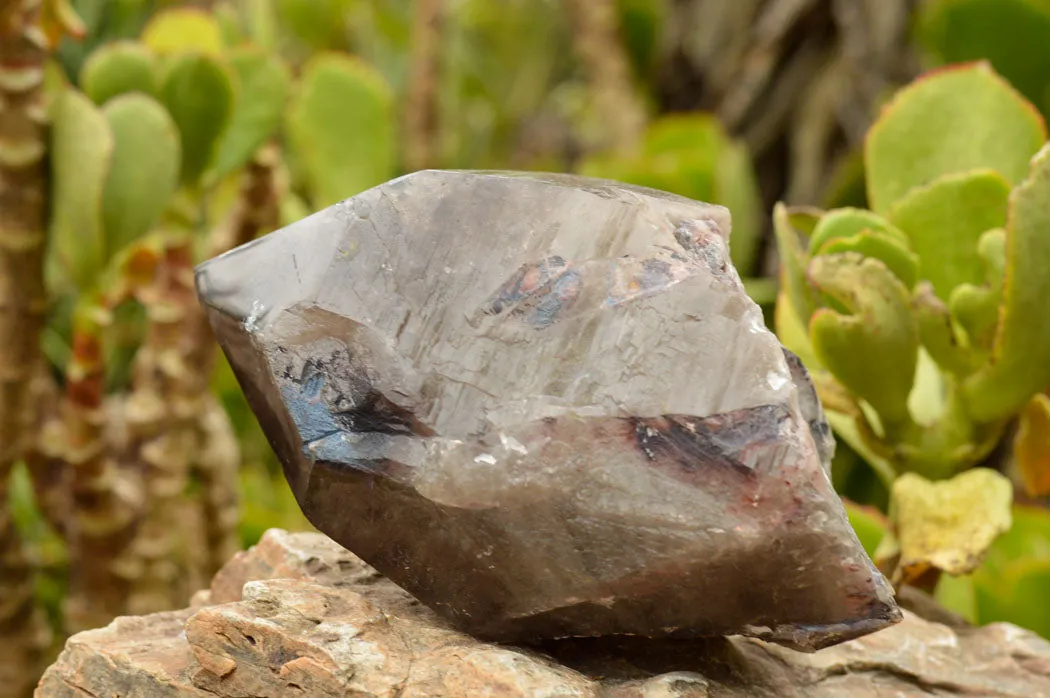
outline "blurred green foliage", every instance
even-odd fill
[[[653,187],[728,206],[733,214],[732,257],[753,297],[776,315],[777,333],[810,367],[840,442],[832,473],[859,537],[871,555],[900,556],[900,525],[890,496],[897,478],[907,471],[940,482],[987,460],[1020,418],[1025,457],[1013,464],[1030,483],[1047,482],[1050,410],[1033,395],[1050,385],[1050,325],[1035,323],[1048,289],[1050,164],[1039,151],[1047,137],[1037,110],[1050,111],[1050,4],[1042,0],[933,0],[921,6],[915,36],[934,64],[987,58],[992,64],[945,69],[900,91],[868,134],[866,151],[847,158],[825,194],[826,211],[801,206],[764,212],[756,174],[745,142],[708,113],[659,114],[655,84],[674,8],[666,0],[616,0],[634,90],[654,115],[635,149],[596,153],[589,134],[603,117],[588,100],[589,83],[573,56],[573,33],[555,0],[447,0],[438,63],[433,167],[569,170]],[[84,41],[64,40],[49,71],[52,99],[50,235],[47,273],[52,302],[43,347],[57,374],[69,361],[74,310],[114,284],[121,255],[151,232],[176,230],[193,236],[201,258],[210,254],[209,240],[238,207],[238,187],[261,148],[276,144],[279,224],[285,224],[404,172],[402,112],[412,86],[412,3],[401,0],[230,0],[200,4],[158,0],[75,0],[88,31]],[[1050,635],[1050,617],[1037,610],[1050,580],[1050,516],[1044,507],[1013,505],[1011,530],[997,538],[972,576],[942,576],[937,598],[974,621],[1010,620]],[[241,444],[242,543],[250,546],[267,527],[307,527],[226,362],[221,362],[210,384],[230,416]],[[65,561],[61,541],[47,528],[21,470],[13,489],[16,519],[31,542],[48,608],[57,616]],[[107,391],[126,388],[131,358],[147,323],[141,307],[120,307],[106,331]],[[763,251],[772,219],[780,255],[780,278],[763,278]]]
[[[1050,146],[1046,146],[1046,126],[1037,111],[985,62],[930,72],[896,94],[868,132],[863,163],[870,210],[846,207],[829,210],[778,207],[774,215],[784,283],[777,310],[777,329],[783,342],[802,357],[813,376],[836,433],[879,474],[890,496],[887,521],[881,523],[858,508],[850,512],[866,544],[879,540],[874,555],[898,583],[928,583],[930,572],[965,576],[975,593],[959,594],[960,582],[945,577],[943,599],[955,604],[971,598],[968,616],[985,622],[1038,601],[1032,596],[997,606],[986,599],[991,596],[1034,593],[1047,579],[1041,554],[994,540],[1004,529],[1017,539],[1038,540],[1046,531],[1038,511],[1010,519],[1011,479],[984,466],[1032,401],[1042,404],[1041,391],[1050,384],[1050,331],[1037,320],[1050,287],[1046,264],[1050,255]],[[1032,450],[1015,450],[1013,464],[1025,472],[1050,470],[1038,442]],[[1050,627],[1034,617],[1010,616],[1013,620],[1050,634]],[[1045,419],[1029,430],[1035,442],[1047,439]]]

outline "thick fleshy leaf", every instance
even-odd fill
[[[310,187],[314,208],[323,208],[390,179],[394,173],[394,118],[391,90],[381,76],[370,67],[348,56],[334,53],[322,53],[311,59],[303,69],[299,93],[293,101],[287,117],[288,135]]]
[[[913,309],[918,322],[921,343],[935,362],[944,370],[958,376],[966,376],[977,368],[977,357],[960,342],[955,332],[948,306],[936,296],[930,282],[922,282],[916,288],[912,299]]]
[[[276,0],[279,22],[281,26],[310,47],[317,50],[333,48],[340,31],[345,25],[344,14],[350,0]]]
[[[227,68],[217,60],[201,54],[188,53],[173,57],[165,72],[161,85],[161,98],[178,127],[182,146],[181,180],[185,183],[195,182],[211,160],[219,139],[224,132],[232,111],[234,99],[233,81]]]
[[[918,326],[911,309],[908,290],[881,261],[852,253],[815,257],[807,269],[812,283],[824,293],[841,303],[849,314],[844,315],[828,308],[817,309],[810,321],[809,332],[814,351],[821,362],[846,388],[870,404],[878,413],[887,429],[908,420],[907,400],[913,384],[918,348]]]
[[[967,574],[977,568],[995,539],[1011,527],[1012,486],[1009,480],[997,472],[987,468],[974,468],[947,480],[931,481],[911,472],[899,477],[893,485],[891,511],[900,547],[900,558],[895,576],[896,580],[907,583],[920,577],[933,567],[953,575]]]
[[[903,243],[907,242],[906,236],[888,221],[882,217],[868,210],[852,208],[842,208],[829,211],[821,217],[810,237],[809,246],[809,253],[814,256],[830,241],[837,238],[851,237],[866,230],[880,232],[897,239]]]
[[[970,623],[975,624],[979,622],[975,585],[972,575],[958,576],[942,575],[938,581],[935,593],[935,600],[948,610],[954,612]]]
[[[181,156],[178,130],[172,118],[161,104],[147,95],[137,93],[116,97],[107,103],[103,111],[113,133],[115,141],[112,163],[103,194],[102,207],[108,257],[145,233],[156,224],[177,188]]]
[[[1017,411],[1038,391],[1050,384],[1050,322],[1043,321],[1050,296],[1050,276],[1047,272],[1047,262],[1050,258],[1050,171],[1050,146],[1046,146],[1032,161],[1031,176],[1011,193],[1005,248],[1005,277],[1000,317],[991,359],[965,385],[968,405],[972,416],[979,421],[991,421],[1009,416]]]
[[[970,283],[959,284],[951,293],[948,305],[953,319],[962,332],[965,343],[974,351],[981,351],[986,355],[991,350],[998,324],[1005,272],[1006,231],[1000,228],[987,231],[980,238],[977,247],[986,283],[980,287]]]
[[[247,163],[255,153],[278,129],[288,97],[291,79],[288,68],[279,57],[251,48],[242,48],[234,51],[229,57],[230,66],[237,80],[236,98],[229,124],[224,133],[215,154],[213,164],[209,171],[209,179],[220,179]]]
[[[1050,43],[1050,5],[1041,0],[934,0],[920,5],[917,36],[922,45],[941,63],[955,63],[985,59],[989,60],[993,68],[1047,114],[1050,80],[1050,53],[1045,49]]]
[[[737,269],[746,274],[754,273],[760,244],[762,239],[764,215],[751,157],[746,145],[741,141],[729,141],[725,145],[715,171],[715,185],[713,201],[729,208],[732,214],[732,231],[730,241],[730,257]]]
[[[131,41],[120,41],[102,46],[89,56],[82,69],[80,76],[80,85],[86,95],[99,106],[118,95],[137,91],[150,95],[155,95],[157,91],[157,59],[143,44]]]
[[[1037,393],[1023,408],[1020,415],[1020,425],[1014,441],[1014,454],[1026,492],[1033,497],[1050,496],[1050,397],[1043,393]]]
[[[853,252],[882,261],[907,288],[912,288],[916,283],[919,265],[918,257],[908,249],[905,243],[895,236],[882,232],[864,230],[857,234],[847,237],[836,237],[827,241],[819,250],[819,254],[824,255]]]
[[[844,501],[844,505],[851,524],[865,550],[869,556],[873,556],[880,543],[885,535],[889,525],[888,520],[879,510],[873,507],[859,505],[849,501]]]
[[[1006,621],[1030,628],[1050,637],[1050,625],[1040,625],[1039,616],[1031,614],[1033,610],[1044,605],[1046,586],[1032,585],[1026,582],[1017,585],[1022,578],[1038,578],[1039,570],[1050,564],[1050,512],[1042,507],[1015,505],[1012,511],[1012,526],[991,545],[983,563],[970,578],[963,578],[971,581],[975,592],[975,620],[982,623]],[[942,585],[950,578],[942,578]]]
[[[893,206],[889,217],[908,237],[911,249],[918,254],[920,262],[920,278],[931,282],[937,295],[946,301],[954,289],[961,283],[981,284],[984,280],[984,273],[978,254],[978,240],[985,231],[1005,225],[1010,185],[999,173],[990,170],[945,175],[925,186],[914,188]]]
[[[669,7],[663,0],[615,0],[619,11],[625,46],[640,79],[644,79],[652,71],[661,43],[661,37]]]
[[[868,197],[874,212],[886,213],[913,188],[927,185],[944,175],[982,169],[997,170],[1009,183],[1016,184],[1025,177],[1029,160],[1046,139],[1046,128],[1039,113],[984,62],[947,68],[929,73],[898,92],[868,133],[865,146]]]
[[[188,51],[218,57],[222,53],[223,43],[219,26],[210,13],[200,9],[188,7],[175,7],[156,14],[143,29],[141,41],[157,55],[165,55]]]
[[[88,289],[103,267],[105,262],[105,242],[102,224],[102,194],[113,150],[113,136],[105,117],[86,96],[73,89],[66,89],[56,100],[52,108],[51,157],[51,213],[48,250],[48,280],[53,289],[58,290],[71,284],[78,289]]]
[[[982,623],[1009,622],[1030,629],[1046,637],[1050,637],[1050,604],[1046,603],[1047,591],[1050,587],[1050,559],[1021,559],[994,578],[979,576],[975,579],[975,585],[978,621]]]
[[[773,218],[774,228],[781,260],[781,282],[787,293],[792,308],[796,311],[801,322],[807,326],[812,313],[819,305],[816,292],[810,285],[806,275],[809,260],[805,250],[805,240],[792,220],[792,212],[784,205],[779,203],[774,207]]]

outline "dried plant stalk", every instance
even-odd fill
[[[30,572],[7,506],[7,485],[13,464],[20,459],[33,425],[29,401],[31,380],[39,358],[39,335],[46,303],[42,270],[46,220],[45,115],[43,80],[46,40],[39,27],[41,0],[0,0],[0,686],[20,696],[33,682],[45,638],[39,616],[34,612]]]
[[[612,0],[564,0],[572,24],[575,49],[588,80],[592,96],[592,106],[605,130],[597,139],[597,148],[628,152],[636,146],[647,121],[646,110],[633,85],[631,70],[621,33],[616,3]]]
[[[415,0],[413,13],[412,40],[409,86],[405,103],[404,134],[406,167],[410,170],[418,170],[436,166],[435,156],[439,145],[438,92],[442,46],[442,30],[444,10],[444,0]]]
[[[206,581],[205,571],[199,563],[203,538],[199,508],[188,495],[192,465],[199,443],[197,424],[208,388],[215,348],[194,291],[191,241],[187,238],[166,240],[159,250],[153,279],[135,293],[148,312],[147,336],[134,361],[132,387],[125,406],[133,457],[144,472],[147,508],[129,552],[129,576],[133,583],[128,603],[130,613],[145,613],[179,606]]]
[[[65,529],[70,553],[70,584],[65,607],[67,629],[72,632],[104,625],[124,611],[130,588],[126,550],[133,537],[144,504],[141,478],[137,472],[121,466],[118,459],[120,438],[119,410],[104,402],[104,367],[100,324],[90,317],[78,322],[73,335],[73,355],[67,370],[66,397],[61,432],[53,437],[65,446],[62,459],[72,473],[70,515]]]

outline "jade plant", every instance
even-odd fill
[[[986,569],[964,583],[1007,584],[1008,575],[1032,574],[1045,581],[1050,570],[1050,541],[1023,559],[1023,571],[1004,572],[1004,556],[987,555],[1000,535],[1011,528],[1012,474],[1034,496],[1050,494],[1047,397],[1041,393],[1050,383],[1050,324],[1043,321],[1050,285],[1050,148],[1041,114],[985,62],[952,66],[923,76],[896,94],[870,129],[863,153],[869,208],[814,209],[777,205],[773,218],[781,259],[781,289],[776,310],[776,332],[810,369],[836,435],[873,467],[890,493],[889,529],[884,536],[877,518],[855,509],[855,522],[874,546],[875,557],[897,583],[934,589],[944,573],[959,576],[976,570],[986,556],[997,559],[996,575]],[[969,615],[978,618],[972,588],[963,604],[957,580],[945,580],[938,591]],[[1050,535],[1050,516],[1035,509],[1013,517],[1018,524]],[[1026,625],[1036,621],[1022,617],[1011,619]]]

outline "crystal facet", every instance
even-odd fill
[[[485,639],[512,641],[622,633],[677,637],[740,633],[811,650],[879,629],[900,619],[892,590],[860,547],[828,478],[832,439],[806,370],[764,326],[760,310],[748,297],[727,256],[729,217],[726,209],[647,189],[573,176],[426,170],[385,183],[200,266],[196,279],[215,331],[304,511],[316,526],[463,629]]]

